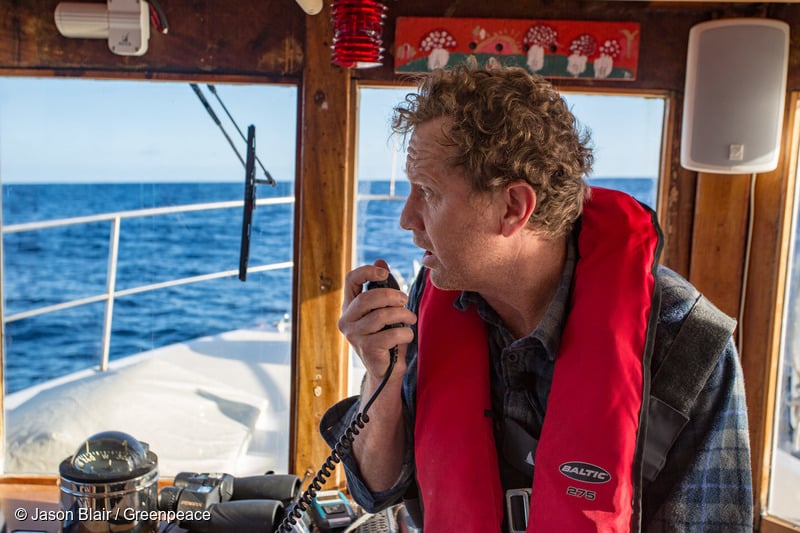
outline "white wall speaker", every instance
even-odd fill
[[[692,27],[689,36],[682,128],[681,165],[691,170],[727,174],[755,173],[775,170],[778,161],[787,81],[789,42],[789,25],[782,21],[756,18],[735,18],[703,22]]]

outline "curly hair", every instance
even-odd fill
[[[558,92],[543,78],[516,67],[481,69],[466,64],[448,69],[440,69],[423,75],[418,93],[410,93],[394,110],[392,130],[406,136],[419,124],[435,118],[447,117],[449,128],[445,133],[457,152],[447,163],[455,167],[462,166],[471,179],[473,191],[488,192],[499,189],[510,182],[525,181],[533,187],[537,195],[537,204],[529,222],[532,229],[549,238],[556,238],[567,234],[580,215],[589,190],[584,178],[591,172],[593,158],[588,131],[579,131],[575,118]]]

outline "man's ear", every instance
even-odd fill
[[[505,201],[505,209],[502,221],[502,234],[507,237],[526,227],[530,218],[532,215],[536,206],[536,193],[530,184],[523,181],[516,181],[505,185],[503,192],[503,197]]]

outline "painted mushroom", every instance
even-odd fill
[[[609,76],[613,69],[615,59],[621,55],[621,47],[618,41],[614,39],[607,40],[600,46],[599,51],[600,56],[594,61],[594,68],[596,77],[601,78],[605,78]]]
[[[528,29],[523,39],[523,49],[527,49],[527,59],[526,63],[528,67],[532,72],[536,72],[540,70],[544,67],[544,58],[546,51],[553,52],[556,50],[557,46],[556,42],[557,38],[557,33],[555,29],[550,26],[542,24],[537,24]]]
[[[429,70],[445,67],[449,60],[449,49],[454,49],[457,43],[453,37],[444,29],[437,29],[430,32],[424,37],[420,43],[419,49],[428,54],[428,58],[427,65]]]
[[[571,42],[569,47],[570,53],[567,64],[567,71],[574,76],[577,77],[585,71],[587,65],[588,57],[594,54],[597,49],[597,44],[595,38],[588,34],[581,34]]]

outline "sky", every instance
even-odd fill
[[[215,85],[219,97],[236,123],[230,121],[224,109],[205,84],[198,84],[226,133],[213,121],[188,83],[156,81],[102,81],[81,79],[0,77],[0,180],[4,183],[242,181],[244,168],[224,135],[230,136],[241,156],[245,158],[245,143],[236,128],[246,135],[248,125],[256,127],[256,152],[263,165],[277,181],[292,181],[295,174],[297,90],[294,86]],[[653,177],[657,175],[663,104],[660,99],[614,96],[565,95],[580,123],[591,129],[595,147],[594,177]],[[408,88],[362,88],[360,95],[357,171],[360,179],[403,179],[404,152],[388,129],[392,108],[409,92]]]

